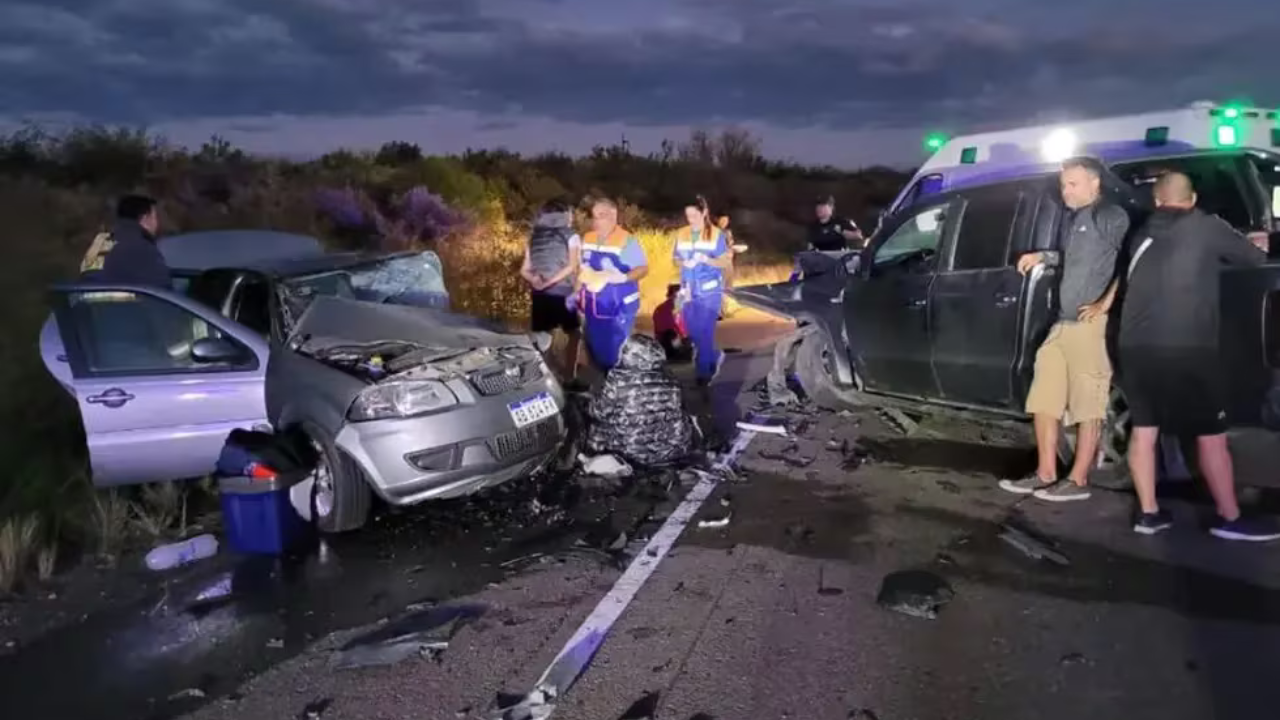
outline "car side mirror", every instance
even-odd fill
[[[238,362],[244,358],[244,354],[241,348],[230,340],[223,338],[201,338],[192,344],[190,352],[192,360],[201,364],[232,364]]]

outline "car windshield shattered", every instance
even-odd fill
[[[402,254],[380,258],[370,262],[290,278],[281,283],[281,296],[285,302],[287,319],[290,325],[305,312],[315,298],[324,296],[373,302],[443,309],[448,309],[449,299],[440,259],[434,252],[426,251],[414,254]]]

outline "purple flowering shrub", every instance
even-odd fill
[[[465,225],[465,216],[451,208],[440,196],[432,193],[424,186],[413,187],[401,194],[392,196],[382,203],[375,202],[366,192],[349,186],[339,188],[325,188],[317,192],[315,200],[319,212],[331,222],[338,231],[365,242],[373,240],[379,249],[387,251],[399,251],[433,243]]]

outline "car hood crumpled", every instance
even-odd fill
[[[318,345],[399,341],[443,348],[469,349],[483,347],[536,347],[533,339],[527,335],[501,332],[483,320],[437,309],[372,302],[328,296],[321,296],[314,299],[298,320],[290,337],[290,345],[300,340],[314,346]]]

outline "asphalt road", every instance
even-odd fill
[[[1139,538],[1128,531],[1129,495],[1102,491],[1086,502],[1059,506],[1011,497],[995,488],[998,478],[1027,469],[1032,455],[1013,435],[976,427],[954,433],[961,441],[905,437],[874,413],[797,415],[798,441],[759,435],[740,459],[738,481],[723,483],[701,509],[702,520],[730,516],[724,528],[689,527],[619,618],[585,673],[560,701],[552,717],[567,720],[661,719],[929,720],[1014,719],[1166,720],[1277,717],[1280,689],[1271,679],[1280,662],[1280,547],[1234,545],[1209,538],[1196,523],[1210,508],[1191,492],[1168,502],[1180,525],[1159,538]],[[500,696],[525,693],[621,574],[618,547],[633,555],[680,498],[680,482],[664,492],[666,480],[628,491],[590,490],[563,512],[563,489],[534,505],[525,497],[499,513],[463,507],[489,524],[389,518],[385,530],[350,546],[330,584],[301,583],[248,613],[237,600],[194,618],[178,610],[165,616],[186,626],[187,649],[170,657],[199,656],[186,673],[135,684],[127,713],[114,683],[128,683],[124,672],[78,671],[97,682],[87,687],[55,672],[57,656],[123,635],[106,621],[72,645],[56,638],[0,671],[7,708],[27,709],[12,717],[137,717],[178,715],[189,706],[198,720],[308,717],[308,707],[324,720],[485,717]],[[371,631],[392,629],[410,601],[465,608],[476,617],[459,624],[445,648],[379,668],[337,669],[344,644]],[[767,368],[768,326],[745,329],[721,381],[702,405],[727,419]],[[890,611],[876,603],[886,574],[923,569],[948,583],[955,595],[931,620]],[[45,687],[77,688],[98,704],[80,703],[74,716],[53,714],[13,701],[17,676],[33,683],[42,671]],[[1059,559],[1035,559],[999,538],[1005,523],[1041,538]],[[127,648],[89,662],[144,665],[142,635]],[[205,697],[165,699],[187,685],[204,688]],[[218,647],[228,648],[215,668],[206,657]],[[427,525],[451,528],[438,537],[421,530]],[[924,434],[945,428],[925,418]],[[517,529],[493,528],[504,518]],[[266,629],[243,631],[253,621]]]

